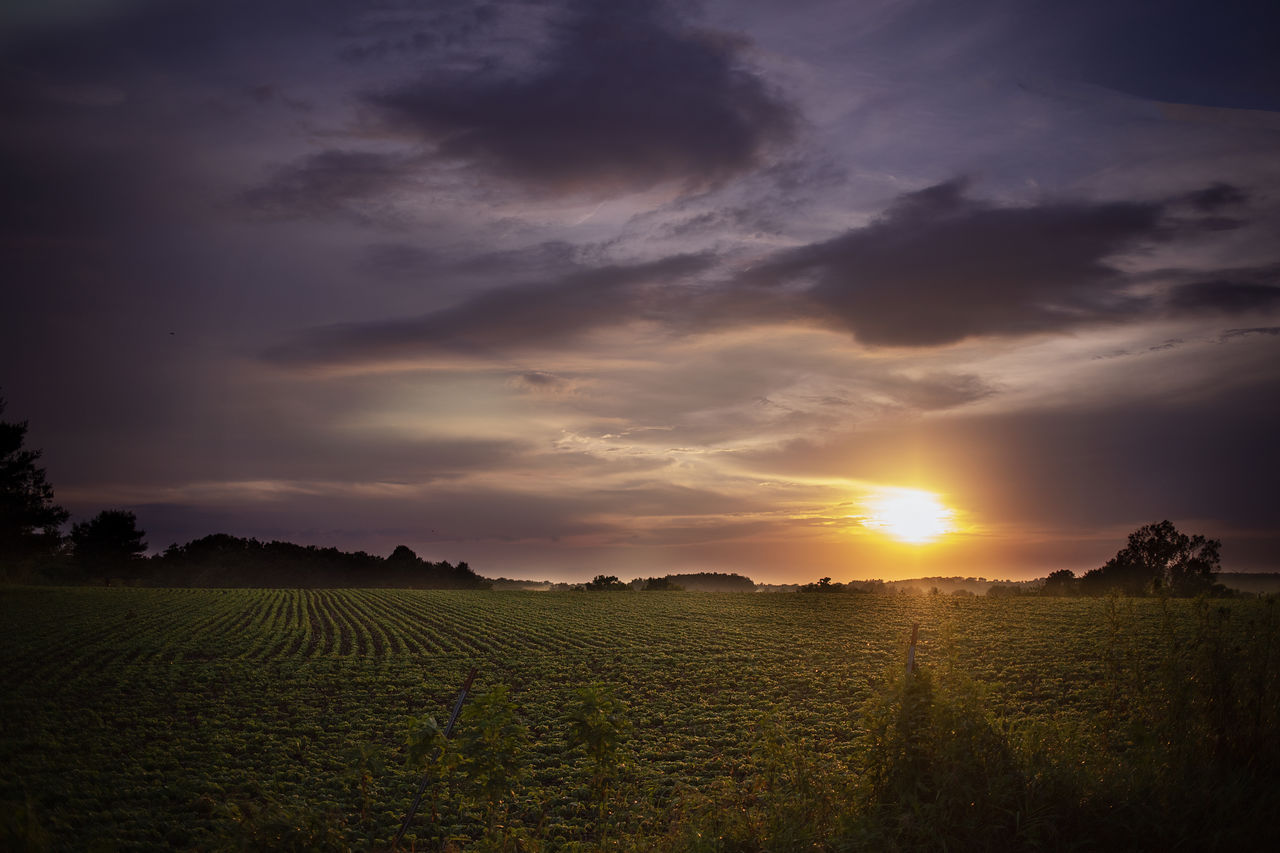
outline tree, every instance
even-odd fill
[[[0,421],[0,560],[22,562],[47,558],[57,553],[62,540],[59,529],[67,520],[69,513],[53,502],[53,490],[45,478],[45,471],[36,465],[41,451],[23,449],[28,426],[26,422],[16,423]],[[5,402],[0,397],[0,413],[4,412]]]
[[[628,590],[629,586],[619,580],[617,576],[613,576],[597,575],[593,580],[585,584],[585,589],[589,591],[603,591]]]
[[[1169,520],[1146,525],[1128,535],[1128,544],[1101,568],[1090,570],[1082,580],[1083,585],[1093,591],[1117,588],[1130,594],[1166,593],[1175,596],[1192,596],[1212,590],[1215,576],[1220,569],[1220,541],[1198,535],[1190,536],[1180,532]]]
[[[1042,589],[1043,595],[1058,596],[1072,595],[1075,591],[1077,582],[1074,572],[1069,569],[1060,569],[1050,573],[1045,579]]]
[[[135,513],[122,510],[104,510],[89,521],[75,523],[71,529],[72,555],[84,575],[102,577],[108,585],[112,577],[134,577],[141,566],[141,557],[147,546],[143,540],[144,532],[137,529]]]
[[[420,563],[418,556],[412,549],[404,545],[398,545],[387,558],[387,563],[400,564],[416,565]]]
[[[672,581],[668,575],[664,577],[650,577],[640,582],[641,584],[639,588],[643,591],[683,591],[682,587]],[[636,582],[633,581],[632,586],[636,587]]]

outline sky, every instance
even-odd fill
[[[0,386],[9,419],[26,420],[58,500],[80,521],[107,507],[134,510],[153,551],[215,532],[388,554],[398,543],[487,575],[573,581],[697,571],[740,572],[765,583],[952,575],[1020,579],[1101,566],[1136,527],[1168,518],[1185,531],[1220,538],[1225,571],[1280,570],[1280,51],[1280,9],[1269,3],[982,0],[709,0],[703,3],[276,0],[19,0],[0,9]],[[902,537],[884,508],[905,501],[934,513],[934,536]]]

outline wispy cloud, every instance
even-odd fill
[[[617,325],[643,318],[646,308],[645,291],[648,286],[663,285],[706,269],[710,259],[698,256],[682,256],[634,266],[604,267],[573,274],[549,283],[503,287],[481,293],[454,306],[419,317],[360,324],[346,324],[310,331],[294,342],[277,347],[266,353],[269,359],[284,363],[353,362],[447,352],[484,356],[515,349],[564,344],[566,340],[600,326]]]

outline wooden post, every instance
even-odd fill
[[[429,771],[424,775],[409,809],[393,841],[392,850],[396,850],[411,821],[415,815],[430,780],[431,775]],[[477,672],[476,668],[472,667],[461,688],[454,705],[444,733],[446,739],[450,736],[461,711],[466,698]],[[441,753],[437,753],[430,761],[436,760]]]
[[[915,670],[915,654],[918,635],[919,622],[912,624],[912,630],[907,659],[906,670],[907,675],[910,676]]]

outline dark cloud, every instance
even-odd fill
[[[357,361],[442,350],[480,354],[561,343],[583,332],[642,318],[653,320],[673,334],[693,334],[743,324],[812,323],[846,329],[865,345],[922,347],[944,345],[972,337],[1015,336],[1146,319],[1165,311],[1179,316],[1268,310],[1280,301],[1270,268],[1235,270],[1232,278],[1175,284],[1162,300],[1129,293],[1138,280],[1112,265],[1117,256],[1167,241],[1187,227],[1184,223],[1171,226],[1165,202],[1050,201],[1031,206],[1003,207],[970,197],[964,180],[954,180],[899,197],[871,224],[829,240],[778,253],[731,281],[689,283],[683,280],[718,263],[712,255],[680,256],[630,267],[575,268],[580,251],[559,242],[477,256],[462,264],[401,246],[382,247],[375,256],[392,271],[488,274],[540,266],[551,277],[547,282],[494,288],[440,311],[419,317],[319,328],[269,353],[281,362]],[[958,387],[950,378],[934,388],[928,380],[897,383],[910,394],[920,391],[919,408],[956,405],[991,393],[980,381]]]
[[[422,55],[469,42],[500,19],[496,4],[473,2],[469,0],[432,0],[428,3],[377,4],[375,13],[366,17],[353,19],[343,30],[344,45],[338,53],[343,61],[359,64],[372,63]]]
[[[222,53],[230,44],[242,50],[247,40],[276,38],[307,32],[337,30],[344,19],[362,7],[356,0],[274,0],[268,4],[251,0],[227,0],[215,4],[198,0],[145,0],[141,2],[81,4],[81,10],[61,9],[45,20],[33,15],[27,27],[15,27],[10,39],[0,42],[0,57],[17,66],[52,70],[61,76],[90,79],[103,73],[116,74],[159,69],[183,71],[199,68],[223,58]]]
[[[380,276],[390,278],[414,278],[441,270],[446,265],[439,252],[415,245],[402,243],[380,243],[367,246],[360,260],[360,266]]]
[[[1250,328],[1232,329],[1224,332],[1220,339],[1223,341],[1231,339],[1247,337],[1256,335],[1271,336],[1280,336],[1280,327],[1258,327]]]
[[[1259,283],[1224,280],[1217,280],[1180,285],[1171,290],[1168,301],[1169,308],[1176,314],[1238,314],[1259,311],[1270,311],[1280,308],[1280,286]]]
[[[1125,278],[1107,260],[1114,255],[1160,237],[1162,206],[1155,203],[1125,202],[1094,203],[1063,201],[1024,207],[999,207],[966,197],[964,180],[955,180],[900,197],[877,222],[827,241],[786,252],[750,272],[748,281],[775,283],[797,281],[807,284],[804,294],[821,316],[853,332],[860,341],[874,345],[928,346],[952,343],[971,336],[1016,335],[1055,330],[1131,316],[1145,304],[1120,292]]]
[[[310,331],[294,342],[273,349],[266,354],[270,360],[285,363],[353,362],[444,352],[483,355],[531,346],[559,345],[588,330],[644,318],[649,310],[649,290],[704,270],[711,262],[707,256],[687,255],[634,266],[604,267],[575,273],[549,283],[501,287],[481,293],[451,307],[419,317],[358,324],[343,324]]]
[[[1219,182],[1205,188],[1187,194],[1185,198],[1190,205],[1197,210],[1204,213],[1214,213],[1225,207],[1237,206],[1246,203],[1250,198],[1249,194],[1240,188],[1230,184]]]
[[[528,371],[515,378],[514,384],[522,390],[534,393],[558,393],[570,388],[570,381],[558,375],[543,371]]]
[[[585,253],[581,248],[562,241],[548,241],[515,249],[467,253],[426,248],[415,243],[402,242],[373,244],[366,248],[357,262],[358,269],[375,275],[380,280],[413,283],[436,290],[443,286],[473,287],[478,283],[509,282],[514,278],[524,279],[541,278],[552,280],[580,271]]]
[[[331,149],[310,155],[299,162],[282,168],[265,184],[245,192],[241,197],[241,202],[256,213],[274,218],[321,217],[342,213],[365,218],[352,204],[383,196],[402,183],[412,166],[404,157],[374,152]]]
[[[693,188],[716,184],[759,165],[769,146],[790,139],[796,122],[792,109],[742,64],[742,42],[728,36],[682,28],[663,4],[628,0],[621,2],[575,4],[573,16],[559,24],[550,53],[527,74],[499,77],[494,74],[456,79],[429,77],[370,96],[369,100],[392,125],[431,141],[441,157],[468,162],[483,170],[538,189],[555,192],[641,190],[670,180]]]

